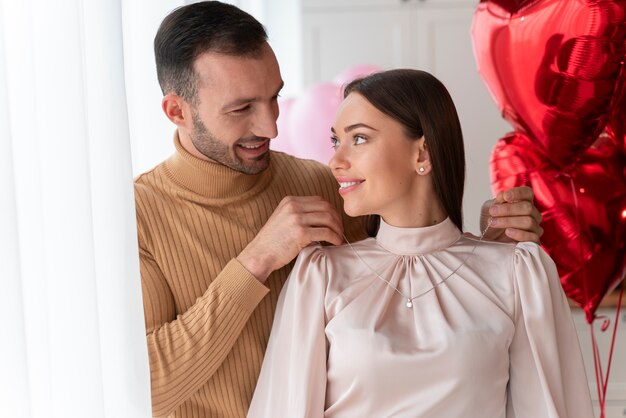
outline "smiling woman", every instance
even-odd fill
[[[351,94],[345,99],[338,112],[338,117],[335,124],[339,133],[334,134],[335,153],[330,162],[330,166],[341,186],[339,191],[344,200],[344,208],[347,214],[354,217],[375,213],[383,216],[395,225],[401,226],[408,223],[415,223],[415,218],[406,218],[407,208],[417,208],[412,212],[417,216],[424,211],[419,207],[424,205],[425,198],[434,192],[422,176],[416,176],[415,161],[422,161],[420,168],[430,170],[431,166],[427,156],[427,150],[423,136],[418,136],[413,142],[406,139],[405,128],[401,123],[383,114],[360,94]],[[444,219],[443,211],[439,207],[440,219]],[[415,157],[398,159],[399,155]],[[366,120],[369,124],[354,122]]]
[[[460,125],[452,99],[441,82],[427,72],[405,69],[377,73],[349,83],[332,129],[335,154],[330,163],[344,201],[345,212],[352,216],[370,215],[374,220],[368,239],[340,246],[309,246],[301,252],[279,298],[268,347],[248,417],[466,417],[548,417],[589,418],[593,414],[577,337],[553,261],[536,244],[528,242],[505,244],[463,234],[461,208],[464,180],[464,150]]]
[[[0,1],[0,200],[0,317],[5,318],[0,355],[0,417],[130,417],[150,417],[149,376],[141,299],[125,98],[121,35],[121,1],[96,2],[35,0],[26,2]]]

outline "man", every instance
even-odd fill
[[[252,17],[233,6],[214,1],[193,4],[177,9],[164,19],[155,38],[156,67],[163,94],[162,107],[167,117],[177,126],[174,155],[150,171],[138,177],[135,185],[143,294],[151,372],[154,417],[244,417],[255,387],[272,323],[277,297],[299,251],[315,240],[341,245],[344,233],[350,241],[364,237],[361,223],[342,214],[336,181],[324,165],[269,151],[269,140],[277,135],[278,95],[283,83],[277,62],[262,25]],[[501,211],[494,227],[505,227],[512,238],[537,240],[540,234],[539,215],[532,205],[532,192],[528,188],[511,190],[507,200],[520,202],[492,207]]]

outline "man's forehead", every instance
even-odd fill
[[[210,51],[202,53],[194,60],[194,70],[200,77],[229,79],[244,78],[254,79],[261,75],[266,77],[274,73],[279,73],[278,64],[272,49],[268,45],[261,48],[257,54],[251,55],[236,55]]]
[[[200,55],[194,62],[194,69],[199,78],[199,88],[210,88],[213,94],[219,94],[231,98],[264,95],[268,94],[266,90],[270,92],[279,90],[283,84],[277,61],[273,55],[264,54],[252,57],[228,55],[212,52],[208,52]]]

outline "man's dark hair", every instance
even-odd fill
[[[267,41],[267,34],[262,24],[249,14],[232,5],[214,1],[205,1],[188,5],[175,9],[162,21],[154,40],[154,46],[158,80],[164,95],[173,91],[191,104],[196,103],[198,77],[193,68],[194,60],[204,52],[214,52],[237,56],[248,56],[253,57],[260,53],[262,45]]]
[[[462,231],[462,204],[465,176],[465,161],[463,139],[460,123],[452,98],[443,84],[432,75],[424,71],[408,69],[397,69],[378,73],[353,81],[345,87],[344,97],[354,92],[360,94],[379,110],[402,124],[408,137],[412,140],[417,140],[424,136],[432,164],[434,190],[445,211],[455,225]],[[368,233],[373,237],[378,230],[380,221],[379,215],[371,215],[366,220]]]

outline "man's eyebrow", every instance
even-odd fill
[[[244,104],[252,102],[258,101],[261,99],[258,97],[241,97],[243,98],[238,98],[228,103],[222,107],[222,110],[226,110],[240,106]],[[277,96],[284,86],[284,81],[282,81],[276,92],[274,96]]]

